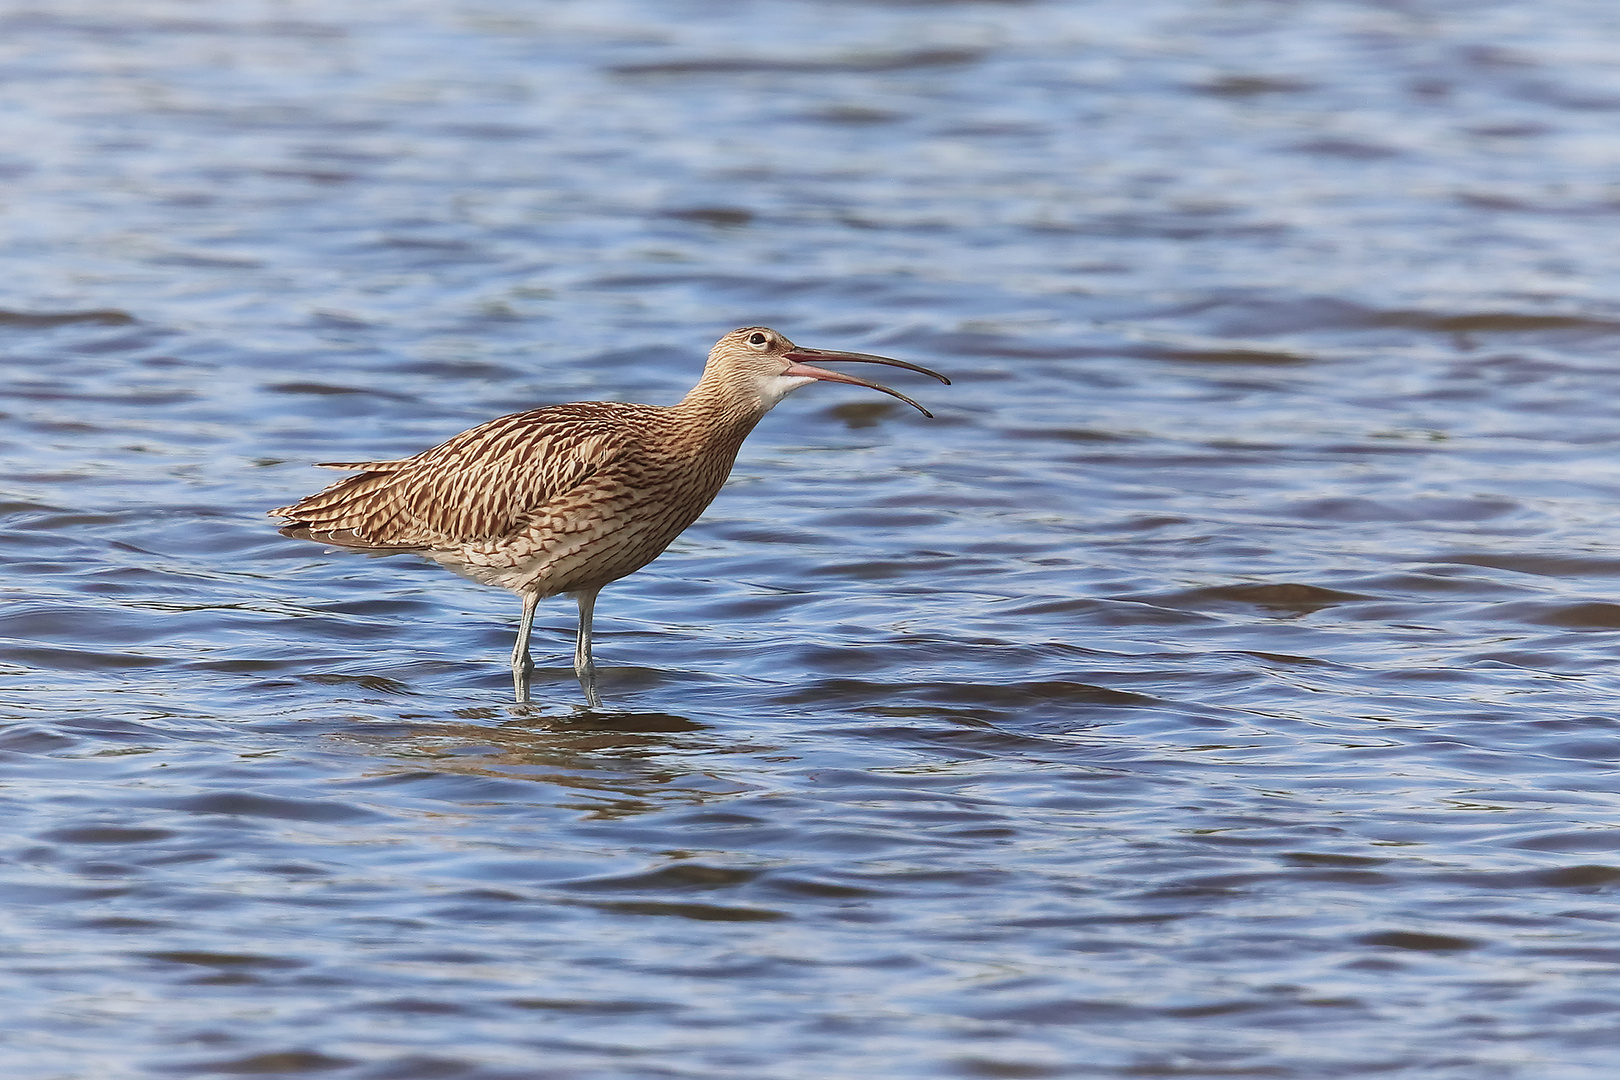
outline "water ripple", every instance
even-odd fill
[[[885,1078],[1202,1076],[1598,1079],[1612,1073],[1618,645],[1613,197],[1611,9],[1585,0],[1467,6],[952,3],[440,4],[410,2],[384,16],[360,8],[59,10],[3,13],[0,305],[0,787],[6,1077],[140,1076]],[[846,387],[811,387],[762,423],[712,511],[655,564],[603,593],[596,646],[610,713],[579,708],[565,602],[541,607],[534,705],[513,706],[504,664],[518,605],[407,556],[365,559],[279,538],[262,513],[321,482],[305,463],[410,453],[496,414],[566,399],[676,400],[720,331],[758,322],[817,345],[896,354],[949,372],[932,422]]]

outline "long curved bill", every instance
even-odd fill
[[[804,361],[834,362],[838,361],[872,363],[901,368],[928,375],[949,386],[950,380],[938,372],[907,362],[870,354],[795,347],[783,356],[791,363],[784,375],[814,378],[821,381],[845,383],[874,389],[903,401],[917,409],[931,419],[934,415],[913,399],[888,387],[854,376],[814,366]]]

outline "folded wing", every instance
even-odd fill
[[[614,423],[599,402],[547,407],[497,418],[407,459],[374,462],[328,463],[322,466],[358,472],[292,505],[269,512],[288,519],[285,535],[347,547],[380,550],[419,550],[451,548],[511,534],[536,510],[590,479],[633,447],[635,438],[621,419]]]

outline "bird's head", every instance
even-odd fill
[[[813,349],[797,346],[780,334],[766,327],[746,327],[727,333],[711,350],[705,371],[705,382],[714,377],[729,387],[757,395],[763,411],[767,411],[792,391],[816,381],[839,382],[871,388],[900,399],[930,417],[931,413],[916,401],[888,387],[847,374],[813,366],[812,362],[854,362],[880,364],[914,371],[931,376],[948,385],[951,381],[941,374],[911,363],[869,354]]]

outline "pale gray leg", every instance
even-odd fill
[[[594,661],[592,654],[592,626],[594,606],[599,588],[578,591],[573,594],[578,602],[579,615],[575,657],[575,670],[585,694],[587,706],[593,709],[601,707],[601,701],[596,686]]]
[[[529,654],[529,645],[532,623],[539,600],[539,593],[522,593],[523,608],[518,632],[511,659],[515,699],[520,704],[529,702],[529,676],[534,666]]]

